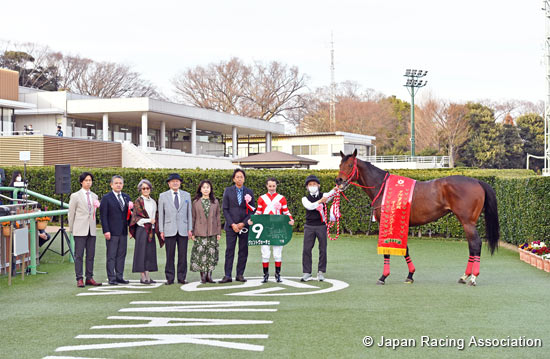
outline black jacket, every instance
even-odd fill
[[[247,223],[254,211],[249,209],[247,214],[246,202],[244,198],[248,193],[252,198],[249,205],[254,208],[256,207],[253,191],[243,185],[243,199],[240,206],[238,203],[236,186],[235,185],[225,188],[223,196],[223,214],[225,218],[225,227],[224,225],[225,231],[232,230],[231,224],[245,223],[245,227],[249,227]]]
[[[118,200],[112,191],[102,197],[100,204],[100,217],[103,233],[110,232],[112,236],[128,235],[128,223],[127,219],[128,209],[128,203],[130,202],[130,198],[126,193],[121,193],[124,203],[124,207],[122,211]]]

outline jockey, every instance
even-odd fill
[[[288,215],[290,219],[289,224],[294,226],[294,220],[288,209],[286,198],[276,192],[278,181],[274,178],[270,178],[266,180],[266,185],[268,192],[258,198],[257,207],[255,214],[259,215],[263,214],[278,215]],[[271,250],[269,245],[261,245],[262,262],[264,277],[262,283],[267,283],[269,276],[269,262],[271,254]],[[275,277],[277,282],[282,282],[280,275],[281,268],[282,254],[283,246],[273,246],[273,255],[275,263]],[[253,224],[249,219],[249,225]]]

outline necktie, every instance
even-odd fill
[[[92,212],[92,208],[90,198],[90,192],[88,191],[86,192],[87,200],[88,208],[90,214]]]
[[[242,188],[237,188],[237,196],[238,204],[241,205],[243,198],[243,192]]]
[[[120,193],[117,195],[119,203],[121,210],[124,210],[124,201],[123,201]]]
[[[176,209],[179,209],[179,197],[178,192],[174,192],[174,205]]]

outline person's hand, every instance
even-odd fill
[[[191,236],[192,241],[195,241],[195,236],[193,236],[195,235]]]
[[[165,240],[164,232],[160,232],[160,236],[163,241]]]
[[[221,235],[217,235],[216,237],[218,241],[221,239]]]
[[[294,225],[294,221],[292,218],[289,222],[289,225],[293,226]]]
[[[249,218],[248,223],[248,225],[253,225],[252,219],[251,221]]]
[[[241,222],[241,223],[238,224],[238,229],[239,231],[246,226],[245,225],[245,224]]]
[[[41,238],[44,240],[48,239],[47,238],[47,237],[46,233],[40,233],[39,236]]]
[[[153,226],[155,223],[155,219],[151,219],[151,222],[150,222]]]
[[[110,240],[111,239],[111,235],[110,232],[108,232],[104,233],[104,235],[106,240]]]
[[[192,231],[189,230],[188,233],[188,237],[193,237]]]
[[[326,203],[328,199],[327,197],[323,197],[317,202],[320,203]]]
[[[241,229],[239,229],[237,224],[233,223],[231,226],[234,232],[238,233],[240,230]]]

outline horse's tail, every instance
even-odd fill
[[[485,201],[484,205],[485,223],[487,240],[491,256],[498,247],[500,233],[499,224],[497,202],[496,194],[494,190],[490,185],[483,181],[479,180],[480,185],[482,186],[485,192]]]

